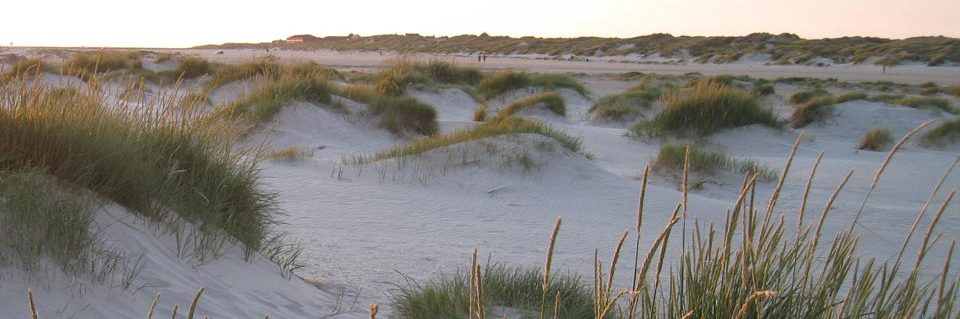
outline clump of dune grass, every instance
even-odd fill
[[[507,117],[488,121],[473,128],[461,129],[446,133],[420,138],[405,144],[379,151],[369,156],[360,156],[352,160],[352,164],[366,164],[388,159],[420,154],[435,149],[475,140],[504,135],[531,133],[542,135],[554,139],[563,147],[572,152],[581,152],[581,142],[579,138],[573,137],[542,122],[514,117]]]
[[[887,129],[877,128],[869,131],[860,141],[856,149],[875,151],[882,151],[889,145],[893,143],[892,133]]]
[[[262,77],[269,81],[276,81],[282,78],[317,78],[329,80],[342,79],[342,75],[338,71],[323,66],[314,62],[290,63],[282,63],[273,59],[265,58],[238,64],[218,64],[213,66],[214,70],[210,81],[205,84],[205,90],[212,90],[229,82],[249,79],[258,77]]]
[[[614,121],[618,122],[631,120],[641,116],[641,110],[650,108],[654,102],[660,98],[662,91],[656,88],[644,86],[638,86],[619,94],[603,97],[592,106],[589,111],[597,119],[607,121]]]
[[[754,95],[763,96],[771,95],[776,93],[775,87],[771,84],[767,83],[759,83],[761,84],[756,84],[752,90],[751,91]]]
[[[340,88],[338,94],[346,98],[357,102],[369,104],[371,103],[381,96],[381,95],[374,87],[361,84],[350,84]]]
[[[335,92],[335,88],[323,77],[309,77],[283,76],[279,80],[266,82],[254,90],[247,98],[236,101],[218,110],[213,118],[226,117],[232,119],[244,119],[251,124],[256,124],[268,121],[281,111],[283,107],[294,101],[303,101],[328,106],[335,106],[331,104],[332,100],[331,93]]]
[[[271,160],[292,161],[311,157],[313,152],[308,149],[294,145],[283,149],[273,150],[267,153],[264,157]]]
[[[414,98],[406,96],[395,97],[389,96],[385,96],[377,99],[370,105],[372,115],[380,117],[380,126],[396,134],[401,135],[408,132],[413,132],[424,135],[431,135],[436,133],[439,129],[436,120],[436,111],[432,106],[425,104]]]
[[[562,97],[557,92],[545,92],[537,94],[512,102],[499,111],[497,115],[499,117],[506,117],[514,115],[521,109],[537,106],[542,106],[547,109],[560,116],[566,116],[566,107]]]
[[[792,128],[800,128],[815,122],[823,121],[829,118],[834,113],[834,105],[850,101],[864,99],[868,98],[864,93],[846,93],[838,96],[823,96],[815,98],[809,101],[801,106],[797,107],[791,115],[789,122]]]
[[[383,94],[397,96],[404,94],[408,86],[412,84],[451,84],[474,85],[480,82],[481,74],[477,68],[460,66],[454,63],[440,60],[420,61],[411,57],[403,56],[386,62],[383,69],[373,75],[374,84],[378,91]]]
[[[918,213],[895,258],[876,259],[864,257],[859,253],[860,237],[855,227],[843,227],[833,235],[824,232],[825,222],[835,209],[834,204],[852,176],[851,172],[842,177],[822,208],[816,222],[808,223],[805,218],[810,186],[814,179],[822,156],[816,160],[808,180],[808,189],[798,196],[801,201],[799,212],[778,210],[779,199],[802,137],[793,148],[774,190],[766,204],[755,202],[759,172],[747,175],[736,197],[725,211],[719,225],[702,226],[701,222],[687,216],[687,183],[682,184],[683,197],[671,210],[653,213],[669,216],[659,232],[643,232],[643,217],[651,212],[645,206],[647,177],[645,172],[637,213],[636,259],[632,271],[635,275],[633,283],[617,283],[613,280],[621,250],[629,230],[620,235],[607,269],[599,257],[599,249],[594,252],[594,318],[759,318],[951,318],[958,315],[957,307],[960,296],[960,277],[953,273],[955,240],[946,245],[940,239],[945,233],[936,227],[956,194],[954,189],[936,202],[941,188],[956,164],[950,166]],[[548,245],[543,284],[549,283],[553,249],[560,226],[559,218]],[[477,307],[470,307],[470,317],[483,318],[486,314],[483,300],[498,297],[478,289]],[[548,307],[552,297],[543,293],[539,317],[546,318],[563,315]],[[894,146],[876,173],[870,190],[875,187],[898,147]],[[931,264],[926,257],[934,250],[946,254],[943,264]],[[922,220],[929,220],[923,238],[914,238]],[[646,251],[640,251],[641,233],[652,243]],[[690,170],[696,165],[691,154],[682,166]],[[670,253],[670,242],[679,243],[678,251]],[[920,126],[898,142],[901,146]],[[858,218],[869,197],[869,192],[857,214]],[[406,318],[433,318],[430,314],[421,317],[414,314]],[[915,258],[908,257],[907,250],[916,251]],[[418,296],[418,300],[424,300],[416,291],[406,296]],[[431,296],[446,296],[452,293],[439,293]],[[562,294],[556,294],[554,300],[563,298]]]
[[[592,318],[594,314],[591,290],[583,279],[573,274],[555,273],[551,275],[551,281],[545,291],[541,288],[542,270],[535,268],[510,267],[500,264],[491,264],[481,268],[479,275],[481,279],[480,289],[482,296],[476,297],[473,290],[477,290],[467,275],[468,271],[460,272],[423,284],[409,282],[393,291],[391,296],[393,313],[400,318],[454,318],[467,316],[471,311],[471,298],[482,300],[482,309],[489,309],[496,306],[533,311],[539,308],[542,298],[546,297],[550,302],[546,310],[552,313],[556,311],[561,315],[557,318]],[[558,302],[553,302],[557,294],[561,296]]]
[[[204,59],[196,57],[186,57],[181,60],[176,72],[180,76],[185,79],[191,79],[212,73],[212,64],[208,61]]]
[[[120,102],[115,105],[104,104],[97,89],[78,89],[55,96],[45,84],[27,88],[19,86],[0,88],[0,172],[35,167],[68,184],[88,189],[146,218],[166,225],[177,233],[186,254],[193,246],[192,255],[201,259],[212,256],[227,242],[236,242],[243,246],[248,256],[268,248],[267,243],[281,243],[270,229],[276,209],[274,195],[260,189],[257,179],[256,157],[245,156],[249,151],[237,153],[231,143],[235,138],[230,130],[214,125],[202,125],[195,107],[175,112],[170,109],[177,99],[174,95],[159,99],[153,104],[139,103],[132,107]],[[181,221],[191,222],[195,227],[184,228]]]
[[[953,113],[955,111],[948,100],[942,98],[930,97],[904,97],[895,100],[894,104],[916,108],[924,107],[935,108],[947,112]]]
[[[166,52],[162,52],[157,54],[156,55],[154,62],[160,64],[160,63],[164,63],[172,59],[174,55],[174,53]]]
[[[688,165],[691,171],[707,174],[714,174],[722,170],[731,171],[743,174],[750,174],[759,173],[761,178],[767,180],[774,180],[776,177],[776,173],[767,167],[751,160],[738,160],[723,152],[707,150],[699,146],[690,144],[669,144],[662,146],[656,159],[653,168],[664,173],[670,173],[681,172],[684,168],[688,148],[690,152]]]
[[[720,84],[712,81],[699,82],[690,88],[673,90],[664,94],[661,99],[666,106],[654,119],[636,124],[632,129],[634,134],[640,136],[688,135],[703,136],[725,129],[755,124],[761,124],[769,127],[778,128],[782,127],[782,123],[773,113],[770,109],[761,105],[756,96],[737,88]]]
[[[0,267],[14,267],[25,271],[31,276],[46,276],[40,264],[44,261],[50,261],[68,276],[88,279],[97,284],[116,284],[126,289],[139,269],[139,265],[122,252],[108,249],[98,233],[91,228],[97,203],[90,195],[59,183],[39,170],[27,168],[23,170],[5,171],[0,169]]]
[[[788,103],[795,105],[803,104],[817,97],[829,95],[829,94],[825,89],[817,89],[807,90],[798,92],[790,96]]]
[[[960,141],[960,119],[953,119],[942,123],[936,127],[930,130],[923,135],[921,141],[924,144],[934,146],[941,146],[959,141]]]
[[[33,75],[43,73],[55,73],[57,69],[40,58],[33,58],[29,59],[24,59],[16,62],[10,70],[4,70],[7,72],[0,74],[0,85],[10,82],[10,81],[20,77]]]
[[[569,77],[557,74],[545,74],[541,75],[510,71],[503,71],[492,74],[480,81],[478,88],[479,93],[486,99],[501,95],[510,91],[528,87],[537,87],[550,90],[561,88],[570,88],[585,96],[589,93],[585,87]]]

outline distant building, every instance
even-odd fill
[[[286,42],[291,44],[308,42],[313,41],[318,39],[318,38],[311,35],[294,35],[294,36],[287,37]]]

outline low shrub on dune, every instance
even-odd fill
[[[439,129],[436,120],[437,115],[435,110],[432,106],[425,104],[414,98],[405,96],[397,97],[386,96],[376,99],[370,106],[373,115],[380,117],[380,126],[395,134],[400,135],[411,132],[423,135],[431,135],[436,133]]]
[[[563,98],[555,92],[544,92],[527,97],[510,103],[498,112],[497,117],[507,117],[516,114],[520,109],[538,106],[542,106],[547,109],[560,116],[566,116],[566,107]]]
[[[694,136],[704,136],[725,129],[755,124],[761,124],[769,127],[780,128],[782,124],[768,107],[761,106],[756,96],[740,89],[713,82],[700,82],[692,87],[685,89],[676,89],[664,94],[660,99],[665,103],[665,107],[654,119],[636,124],[632,130],[635,135],[656,137],[665,135]]]
[[[875,151],[882,151],[893,142],[893,139],[890,130],[879,128],[868,131],[858,144],[857,149]]]
[[[589,111],[596,119],[608,121],[617,121],[617,122],[629,120],[639,117],[641,110],[650,108],[655,101],[659,99],[662,93],[660,89],[644,86],[629,89],[625,92],[619,94],[603,97],[592,106]]]

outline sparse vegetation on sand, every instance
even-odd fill
[[[704,227],[700,221],[686,217],[687,182],[680,185],[684,195],[674,209],[652,213],[670,216],[658,232],[642,231],[644,216],[650,213],[645,206],[647,173],[643,177],[636,227],[636,261],[628,271],[637,275],[632,283],[614,283],[621,251],[631,230],[621,234],[608,264],[601,260],[598,249],[594,255],[593,318],[896,318],[951,318],[957,316],[960,279],[953,271],[955,240],[949,243],[936,240],[945,234],[936,228],[957,191],[951,191],[940,201],[934,202],[944,181],[936,185],[930,198],[917,215],[896,256],[880,259],[863,257],[858,251],[860,239],[855,227],[841,227],[835,234],[825,233],[824,226],[829,215],[838,213],[834,203],[845,188],[853,172],[843,176],[823,207],[811,212],[803,204],[798,212],[778,210],[778,200],[796,150],[795,145],[777,185],[767,204],[754,202],[760,172],[747,176],[736,199],[732,201],[719,226]],[[555,277],[552,271],[553,253],[563,219],[558,219],[551,234],[540,283],[540,305],[504,304],[511,298],[495,294],[528,291],[526,281],[512,283],[515,287],[485,290],[486,274],[473,256],[470,268],[466,309],[460,304],[428,309],[443,309],[459,316],[485,317],[492,305],[512,307],[525,316],[545,318],[564,315],[552,307],[556,300],[571,297],[548,293]],[[452,288],[458,281],[444,280],[440,283],[410,288],[392,302],[399,307],[422,301],[434,306],[445,300],[464,300]],[[925,258],[932,249],[947,252],[943,264],[932,264]],[[402,318],[434,318],[433,313],[409,312]],[[874,176],[879,179],[896,150],[896,146]],[[645,252],[640,252],[641,232],[651,244]],[[808,223],[804,215],[818,212],[817,223]],[[684,243],[674,254],[668,247],[670,243]],[[862,205],[850,224],[856,224],[864,211]],[[918,229],[919,220],[930,220],[925,229]],[[809,177],[811,181],[816,177],[818,158]],[[809,192],[804,191],[798,197],[808,203]],[[915,259],[907,254],[916,250]],[[688,167],[695,167],[692,157]]]
[[[758,172],[761,179],[772,180],[776,179],[776,173],[767,167],[751,160],[738,160],[723,152],[707,150],[699,146],[690,144],[668,144],[662,146],[653,165],[654,169],[666,174],[672,174],[683,171],[687,152],[689,148],[689,167],[691,171],[707,174],[714,174],[722,170],[751,175]]]
[[[949,94],[959,97],[960,97],[960,86],[954,86],[949,90]]]
[[[923,135],[921,142],[927,145],[936,146],[942,146],[948,144],[955,143],[960,140],[960,119],[954,119],[943,122]]]
[[[275,150],[268,152],[265,156],[266,159],[274,160],[293,161],[304,158],[308,158],[312,155],[312,151],[308,149],[294,145],[283,149]]]
[[[552,74],[530,74],[521,72],[509,71],[502,71],[490,75],[481,80],[478,88],[479,92],[484,98],[489,99],[501,95],[510,91],[528,87],[536,87],[551,90],[559,88],[570,88],[585,96],[589,94],[588,90],[582,85],[578,83],[573,79],[564,75]]]
[[[560,116],[566,116],[566,107],[562,97],[557,92],[544,92],[527,97],[510,103],[500,110],[497,115],[499,117],[506,117],[515,115],[520,109],[538,106],[542,106],[547,109]]]
[[[291,256],[275,246],[283,243],[269,230],[276,207],[272,194],[262,191],[258,185],[255,158],[233,152],[231,131],[218,126],[199,125],[195,114],[188,109],[181,112],[166,111],[174,101],[159,101],[155,104],[132,107],[124,105],[105,105],[96,89],[66,90],[56,94],[44,85],[27,88],[21,86],[0,88],[0,171],[13,171],[31,168],[40,169],[65,184],[88,189],[102,197],[122,205],[146,218],[166,225],[176,233],[193,230],[180,236],[183,247],[193,247],[192,256],[202,259],[216,252],[227,242],[235,241],[243,245],[248,255],[256,251],[275,250],[268,255],[283,265],[296,266],[289,260],[278,260]],[[183,227],[181,220],[192,223],[194,227]]]
[[[552,314],[555,306],[560,318],[593,318],[595,313],[591,288],[578,276],[570,274],[552,274],[550,283],[545,292],[542,286],[542,270],[535,268],[530,269],[493,264],[481,270],[482,285],[480,285],[487,308],[494,305],[521,309],[538,309],[544,296],[550,300],[548,312]],[[458,318],[470,313],[475,293],[470,289],[476,287],[469,275],[472,271],[464,271],[452,275],[448,275],[422,285],[410,283],[406,286],[401,286],[392,297],[394,314],[400,318]],[[558,293],[561,297],[558,303],[553,302]]]
[[[405,144],[379,151],[373,155],[356,157],[351,161],[355,164],[365,164],[387,159],[420,154],[438,148],[480,139],[502,135],[531,133],[545,136],[554,139],[562,146],[572,152],[581,152],[581,144],[580,140],[539,121],[531,120],[515,117],[506,117],[486,122],[470,129],[461,129],[448,133],[420,138]]]
[[[875,151],[883,151],[889,145],[893,143],[892,133],[889,130],[881,128],[877,128],[869,131],[865,135],[860,141],[856,149]]]
[[[815,122],[823,121],[829,118],[834,113],[834,105],[854,100],[867,99],[866,95],[862,93],[855,93],[851,92],[836,96],[823,96],[815,98],[804,104],[796,108],[791,115],[789,122],[792,128],[800,128]]]
[[[473,120],[477,122],[485,122],[487,118],[487,111],[488,107],[486,103],[485,102],[481,102],[479,103],[478,103],[474,111]]]
[[[814,98],[822,96],[829,95],[827,91],[823,89],[811,89],[813,90],[800,91],[790,96],[788,103],[795,105],[799,105],[807,102]]]
[[[760,124],[774,128],[779,128],[783,126],[770,109],[761,105],[756,96],[737,88],[712,81],[697,82],[690,88],[672,90],[664,94],[661,98],[666,106],[654,119],[636,124],[632,129],[635,135],[657,137],[666,135],[693,136],[704,136],[720,130],[754,124]]]
[[[416,60],[410,57],[400,57],[389,61],[385,64],[384,69],[376,73],[373,78],[376,89],[383,94],[397,96],[404,94],[409,85],[418,83],[429,84],[446,84],[475,85],[479,83],[482,75],[477,68],[460,66],[453,63],[440,60],[433,60],[426,62]]]
[[[589,111],[595,119],[606,121],[613,121],[618,122],[634,120],[642,116],[641,110],[650,109],[653,103],[659,99],[662,93],[660,89],[641,85],[630,89],[625,92],[619,94],[603,97],[591,107]]]

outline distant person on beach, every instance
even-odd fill
[[[478,55],[478,63],[481,63],[482,61],[482,54]]]
[[[482,57],[482,61],[484,64],[487,58],[487,55],[485,54],[483,54]]]

